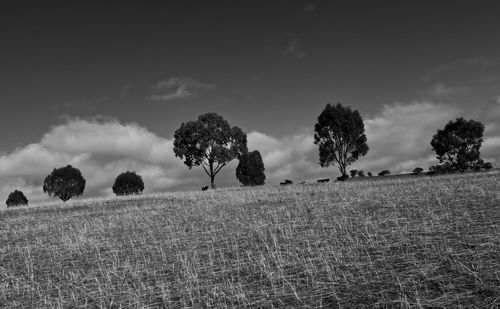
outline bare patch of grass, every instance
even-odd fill
[[[0,213],[0,304],[7,308],[122,307],[308,307],[312,308],[413,307],[494,307],[500,305],[500,206],[497,174],[463,175],[339,183],[247,188],[201,192],[184,192],[150,196],[81,201],[69,207],[59,205],[9,210]]]

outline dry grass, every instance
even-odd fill
[[[7,308],[54,308],[85,307],[89,308],[158,307],[172,308],[199,307],[228,308],[232,307],[373,308],[500,307],[500,206],[498,174],[476,174],[463,176],[421,177],[372,182],[368,181],[314,185],[218,190],[214,192],[192,192],[128,198],[74,202],[72,206],[59,205],[9,210],[0,213],[0,306]]]

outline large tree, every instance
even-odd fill
[[[366,155],[369,149],[367,143],[366,135],[364,133],[364,124],[362,118],[357,110],[352,111],[350,107],[345,107],[340,104],[334,105],[327,104],[325,108],[318,117],[318,122],[315,124],[314,143],[319,145],[320,166],[327,167],[331,165],[337,166],[342,174],[341,179],[347,179],[347,175],[346,168],[360,157]]]
[[[236,169],[236,176],[239,181],[245,186],[249,186],[262,185],[265,183],[265,176],[264,172],[265,170],[263,161],[261,155],[259,151],[256,150],[242,155],[239,160],[239,163]]]
[[[472,120],[466,120],[461,117],[454,121],[450,121],[445,126],[443,130],[438,130],[432,139],[430,144],[435,152],[440,163],[436,168],[438,170],[446,170],[462,172],[473,169],[482,163],[479,150],[483,141],[484,125],[480,122]]]
[[[45,178],[43,186],[43,192],[48,194],[50,196],[56,196],[65,202],[74,196],[78,196],[82,195],[85,188],[86,182],[81,173],[79,169],[75,168],[70,165],[66,165],[68,166],[52,170],[52,173]]]
[[[202,166],[205,172],[210,178],[212,188],[215,189],[215,177],[224,166],[234,159],[239,157],[247,152],[247,138],[245,133],[238,127],[231,127],[223,117],[215,113],[208,113],[199,116],[197,120],[184,123],[175,131],[174,138],[174,152],[176,156],[184,160],[184,162],[190,169],[194,166]]]

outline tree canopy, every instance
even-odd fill
[[[472,120],[466,120],[462,117],[447,123],[443,130],[438,130],[432,139],[430,144],[435,152],[441,165],[434,167],[435,170],[452,171],[462,172],[473,169],[482,163],[479,150],[483,142],[484,125],[480,122]]]
[[[342,175],[342,179],[346,179],[347,173],[346,168],[360,157],[366,155],[369,149],[364,131],[364,124],[362,118],[357,110],[352,111],[350,107],[345,107],[340,104],[334,105],[327,104],[325,108],[319,116],[314,128],[314,139],[315,144],[319,145],[319,150],[320,166],[325,167],[333,165],[338,167]]]
[[[264,172],[265,170],[263,161],[261,155],[259,151],[256,150],[242,155],[239,160],[239,163],[236,169],[236,177],[242,184],[246,186],[263,185],[266,178]]]
[[[215,113],[208,113],[199,116],[197,120],[184,123],[175,131],[174,138],[174,152],[176,156],[184,160],[184,164],[190,168],[201,165],[211,181],[211,187],[215,189],[215,177],[225,165],[234,159],[239,157],[247,152],[247,138],[245,133],[238,127],[231,127],[223,117]]]
[[[144,183],[141,176],[133,172],[127,171],[117,176],[113,185],[112,189],[115,194],[119,196],[122,195],[141,194],[144,189]]]
[[[52,170],[52,173],[45,178],[43,186],[43,192],[48,194],[50,196],[56,196],[65,202],[73,197],[82,195],[85,188],[86,182],[81,173],[79,169],[75,168],[70,165],[66,165],[68,166]]]

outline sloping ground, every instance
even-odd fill
[[[0,213],[0,305],[6,308],[56,308],[79,307],[97,308],[146,307],[182,308],[187,307],[238,307],[379,308],[412,307],[419,308],[500,307],[500,187],[498,174],[472,174],[380,181],[267,187],[170,194],[135,198],[95,201],[67,208],[61,206],[13,210]]]

